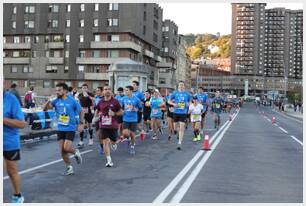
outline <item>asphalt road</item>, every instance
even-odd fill
[[[176,138],[169,144],[166,133],[157,140],[151,140],[148,134],[144,142],[137,141],[135,156],[129,156],[126,142],[119,144],[117,151],[112,152],[114,168],[105,168],[105,157],[99,154],[99,147],[96,140],[94,146],[86,146],[83,150],[83,165],[77,165],[73,159],[75,175],[66,177],[61,174],[65,171],[64,164],[61,160],[56,140],[45,141],[22,145],[22,159],[19,163],[19,169],[22,173],[22,191],[25,197],[25,202],[42,203],[56,202],[71,203],[79,202],[100,203],[137,203],[170,202],[198,203],[211,202],[302,202],[303,188],[303,166],[302,162],[303,146],[289,135],[294,135],[302,144],[302,124],[287,124],[283,116],[277,117],[277,121],[288,133],[286,133],[270,122],[256,109],[249,105],[244,105],[231,122],[228,121],[228,114],[222,114],[223,127],[217,131],[213,129],[212,115],[208,114],[206,129],[208,129],[212,150],[208,151],[201,150],[202,142],[192,143],[192,132],[190,126],[186,133],[182,151],[176,150]],[[3,189],[4,202],[9,202],[11,193],[10,183],[4,171]],[[73,143],[77,144],[78,139]]]

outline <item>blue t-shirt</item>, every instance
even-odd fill
[[[222,111],[222,106],[224,102],[224,101],[220,96],[219,98],[215,97],[212,102],[212,108],[213,112],[217,113],[221,113]]]
[[[96,96],[94,100],[94,109],[95,111],[98,104],[103,97],[101,96]]]
[[[203,105],[203,110],[205,111],[207,107],[208,94],[206,93],[198,93],[197,95],[196,93],[197,100],[198,98],[199,103]]]
[[[65,99],[58,98],[52,101],[51,103],[55,110],[57,121],[57,130],[60,131],[75,131],[77,127],[78,121],[76,117],[77,116],[78,116],[81,111],[81,107],[79,103],[73,98],[71,96],[67,96],[67,98]]]
[[[173,113],[178,114],[186,114],[188,113],[188,109],[189,105],[188,105],[191,100],[192,99],[190,94],[186,91],[181,92],[177,91],[174,91],[170,97],[170,101],[171,100],[176,104],[178,104],[178,107],[174,107],[174,109]]]
[[[122,108],[123,104],[122,101],[125,96],[125,95],[120,96],[122,95],[116,95],[115,97],[116,101],[117,99],[120,104]]]
[[[25,120],[24,115],[21,109],[20,103],[16,97],[16,96],[9,92],[4,92],[3,97],[3,117],[6,118],[14,119],[23,121]],[[20,149],[20,140],[19,129],[3,125],[3,151],[10,151]]]
[[[139,99],[137,97],[133,96],[130,98],[127,96],[125,96],[122,100],[123,107],[124,111],[123,116],[123,121],[126,122],[137,122],[138,120],[138,111],[141,107],[141,103]]]
[[[133,90],[133,95],[137,97],[141,102],[144,102],[145,98],[143,93],[138,90],[134,91]],[[140,109],[142,109],[143,108],[142,103]]]
[[[151,117],[161,118],[162,117],[162,113],[161,109],[159,105],[162,104],[163,104],[163,99],[159,97],[155,98],[156,97],[151,97],[150,101],[151,109]]]

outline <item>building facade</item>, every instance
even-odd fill
[[[187,73],[191,65],[190,66],[190,62],[189,58],[186,53],[187,43],[183,35],[179,35],[178,45],[177,52],[177,68],[175,71],[176,86],[181,81],[185,82],[185,86],[190,89],[190,85],[186,84],[186,80],[189,80],[187,76]]]
[[[132,61],[136,64],[142,64],[147,70],[147,76],[143,84],[153,87],[158,85],[158,70],[157,63],[162,61],[160,54],[162,46],[162,25],[163,13],[162,9],[158,4],[146,3],[137,4],[132,3],[126,4],[122,3],[95,3],[81,4],[77,3],[69,4],[65,3],[53,4],[46,3],[40,4],[9,3],[4,5],[4,11],[3,15],[4,21],[4,75],[6,84],[17,83],[22,89],[33,85],[42,95],[50,93],[50,88],[54,87],[57,82],[63,81],[72,86],[79,87],[86,82],[90,88],[94,88],[108,84],[110,77],[109,73],[112,66],[118,62]],[[130,77],[126,76],[126,84],[130,83]],[[134,78],[142,82],[136,75]]]

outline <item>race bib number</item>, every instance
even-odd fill
[[[196,121],[201,119],[201,115],[199,114],[192,114],[192,119]]]
[[[152,110],[153,114],[156,114],[154,115],[158,114],[158,109],[154,109]]]
[[[184,102],[180,102],[179,104],[178,102],[178,108],[181,109],[185,109],[185,103]]]
[[[70,116],[66,115],[61,114],[59,117],[59,122],[57,122],[61,125],[67,126],[69,123],[70,118],[68,117]]]
[[[216,108],[219,109],[220,108],[220,104],[218,103],[216,103]]]
[[[85,113],[89,113],[89,109],[87,108],[82,108],[82,111]]]
[[[126,105],[125,107],[127,112],[128,110],[129,112],[133,111],[133,105]]]
[[[110,116],[102,116],[101,120],[101,124],[104,126],[107,125],[105,126],[109,125],[112,125],[112,117]]]
[[[150,106],[150,102],[146,101],[148,102],[145,102],[145,106],[149,107]]]

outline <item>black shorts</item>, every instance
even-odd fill
[[[20,160],[20,151],[19,149],[17,150],[7,151],[3,151],[3,155],[6,160],[12,161],[16,161]]]
[[[93,115],[92,113],[85,113],[84,118],[86,122],[91,124],[92,123]]]
[[[99,121],[95,123],[95,129],[97,132],[100,128],[99,127]]]
[[[175,114],[174,112],[173,116],[174,122],[180,122],[185,123],[188,117],[187,114]]]
[[[120,124],[124,123],[123,122],[123,116],[121,115],[119,116],[117,116],[117,122]]]
[[[73,141],[75,136],[75,131],[58,131],[57,134],[57,141],[64,140],[68,140]]]
[[[118,135],[118,129],[108,128],[101,128],[100,131],[100,139],[105,139],[109,138],[111,141],[116,142]]]
[[[142,111],[138,111],[137,115],[138,113],[138,119],[137,123],[141,123],[142,117]]]
[[[150,121],[151,119],[150,113],[143,113],[143,120],[146,121]]]
[[[137,123],[135,122],[123,122],[123,129],[127,129],[135,133],[137,129]]]
[[[170,118],[174,119],[173,118],[174,113],[169,111],[167,113],[167,117]]]

